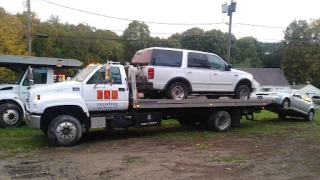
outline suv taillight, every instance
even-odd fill
[[[153,79],[154,77],[154,68],[148,68],[148,79]]]

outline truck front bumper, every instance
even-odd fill
[[[26,118],[27,116],[26,121],[26,122],[28,126],[28,127],[40,129],[40,125],[41,117],[40,115],[32,115],[27,112],[26,115],[27,113]]]

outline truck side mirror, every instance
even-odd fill
[[[28,77],[29,85],[34,85],[34,81],[33,68],[32,69],[29,65],[28,70]]]
[[[106,68],[105,71],[105,82],[111,86],[115,83],[114,82],[112,78],[111,77],[111,71],[108,70],[111,68]]]

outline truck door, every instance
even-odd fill
[[[47,84],[48,76],[48,70],[44,68],[35,68],[33,69],[34,77],[34,85],[31,86],[31,88],[35,88],[34,87]],[[20,83],[19,94],[21,100],[25,105],[26,101],[27,95],[29,91],[30,87],[29,82],[27,76],[27,70],[23,77]]]
[[[86,83],[83,88],[83,98],[85,101],[90,112],[91,111],[107,111],[120,110],[124,110],[128,108],[128,102],[129,90],[126,84],[126,77],[122,77],[126,73],[122,73],[119,67],[113,65],[109,70],[112,78],[114,82],[111,86],[103,81],[105,74],[103,71],[97,70]]]

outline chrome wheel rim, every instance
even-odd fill
[[[77,130],[74,124],[73,124],[69,122],[64,122],[60,124],[57,127],[55,133],[56,131],[56,136],[60,139],[66,141],[70,141],[74,139],[76,135],[77,131]]]
[[[240,92],[240,99],[247,99],[248,97],[248,93],[246,89],[242,89]]]
[[[309,114],[309,120],[312,121],[314,116],[312,111],[310,111]]]
[[[289,103],[286,99],[283,103],[283,108],[288,108],[289,107]]]
[[[227,118],[224,116],[220,116],[218,120],[218,125],[219,129],[223,129],[227,128]]]
[[[183,98],[185,94],[183,87],[179,86],[175,86],[172,90],[172,95],[173,99],[177,99],[178,100],[183,99]]]
[[[18,122],[20,117],[19,118],[19,114],[17,110],[13,109],[10,109],[6,110],[3,114],[3,120],[6,124],[11,125],[13,125]]]

